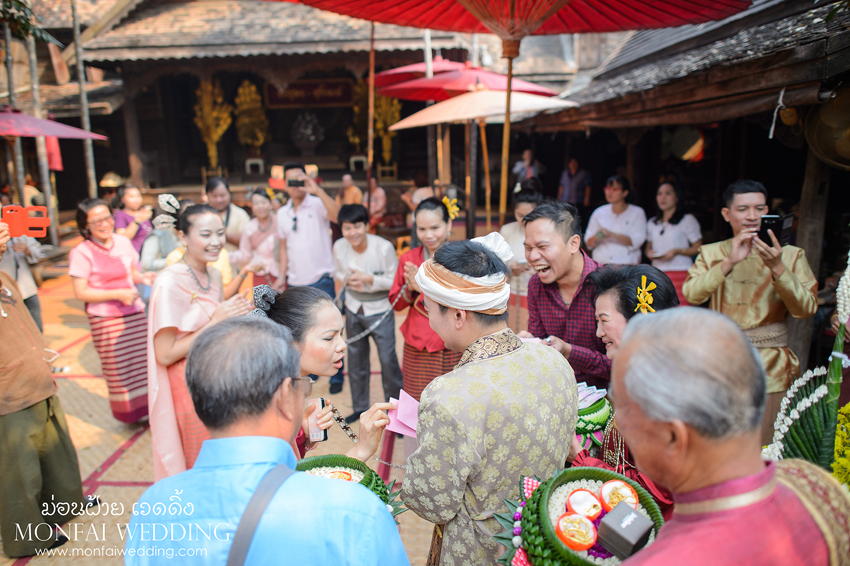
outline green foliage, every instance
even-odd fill
[[[0,21],[8,23],[14,37],[23,40],[28,36],[32,36],[37,40],[46,43],[52,43],[60,47],[65,47],[37,23],[38,19],[28,6],[20,0],[3,0],[0,3]]]

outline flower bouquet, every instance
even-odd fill
[[[499,563],[508,566],[616,565],[621,561],[596,542],[596,529],[607,511],[622,500],[630,501],[639,513],[651,520],[654,525],[647,544],[651,544],[663,523],[661,512],[652,498],[639,484],[617,473],[600,468],[581,467],[566,469],[555,473],[551,479],[541,482],[538,478],[525,477],[520,480],[520,493],[522,501],[504,500],[510,512],[494,515],[506,531],[493,537],[501,544],[507,547],[507,551],[499,558]],[[572,549],[563,541],[562,519],[581,503],[573,498],[574,494],[587,495],[590,500],[597,496],[603,508],[584,515],[595,519],[582,519],[587,525],[576,525],[586,529],[576,541],[585,545],[572,544]],[[604,487],[613,485],[620,487],[626,494],[625,498],[610,498],[611,490]]]
[[[362,484],[380,498],[386,505],[392,516],[395,517],[408,509],[402,507],[403,501],[397,499],[402,490],[393,491],[395,479],[388,486],[381,477],[365,464],[359,460],[343,455],[321,455],[302,459],[297,463],[296,470],[313,475],[353,482]]]

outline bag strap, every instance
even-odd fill
[[[248,503],[237,528],[229,553],[226,566],[243,566],[247,555],[256,529],[266,509],[274,496],[284,482],[293,474],[294,470],[283,464],[279,464],[267,473],[261,481]]]

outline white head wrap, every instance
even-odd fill
[[[502,273],[480,277],[471,277],[450,271],[430,259],[421,265],[415,277],[417,283],[424,294],[437,303],[447,307],[496,315],[504,313],[507,309],[510,295],[510,286],[507,282],[507,277]],[[499,233],[494,232],[486,236],[470,240],[479,243],[493,252],[506,264],[514,257],[510,246]]]

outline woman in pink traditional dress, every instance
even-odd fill
[[[678,306],[679,302],[676,289],[670,278],[658,269],[644,264],[634,266],[609,264],[590,274],[588,278],[597,293],[596,306],[597,334],[606,345],[607,356],[612,360],[616,357],[623,333],[629,320],[637,314],[654,312]],[[572,467],[597,467],[615,471],[628,477],[643,486],[656,501],[666,520],[671,516],[673,509],[672,495],[668,490],[657,485],[635,467],[634,461],[617,428],[614,415],[606,426],[602,442],[600,458],[593,458],[580,444],[578,439],[574,438],[568,460],[574,456]]]
[[[76,218],[79,230],[85,239],[71,251],[69,271],[72,281],[75,297],[84,303],[91,327],[93,342],[101,360],[103,374],[108,384],[111,409],[116,419],[130,424],[148,415],[146,346],[147,338],[147,323],[142,302],[135,285],[139,283],[150,285],[156,275],[152,273],[140,274],[137,269],[139,257],[130,240],[125,236],[113,233],[114,221],[109,205],[101,199],[89,198],[78,204]]]
[[[250,304],[240,293],[224,302],[221,273],[207,264],[216,261],[224,244],[224,227],[218,212],[207,204],[189,206],[178,218],[178,231],[185,253],[179,262],[169,266],[159,274],[152,289],[150,305],[148,349],[150,418],[153,447],[154,472],[156,481],[192,467],[204,440],[210,438],[209,433],[197,416],[185,379],[185,358],[193,341],[202,330],[223,320],[251,312]],[[176,207],[166,207],[168,213],[176,213]],[[159,226],[161,222],[159,216],[155,222]]]
[[[278,251],[276,251],[276,228],[275,217],[272,211],[272,200],[274,193],[269,189],[255,189],[249,196],[254,216],[245,226],[242,233],[239,248],[242,265],[253,265],[255,270],[253,276],[254,286],[269,285],[279,277],[279,271],[277,263]]]

